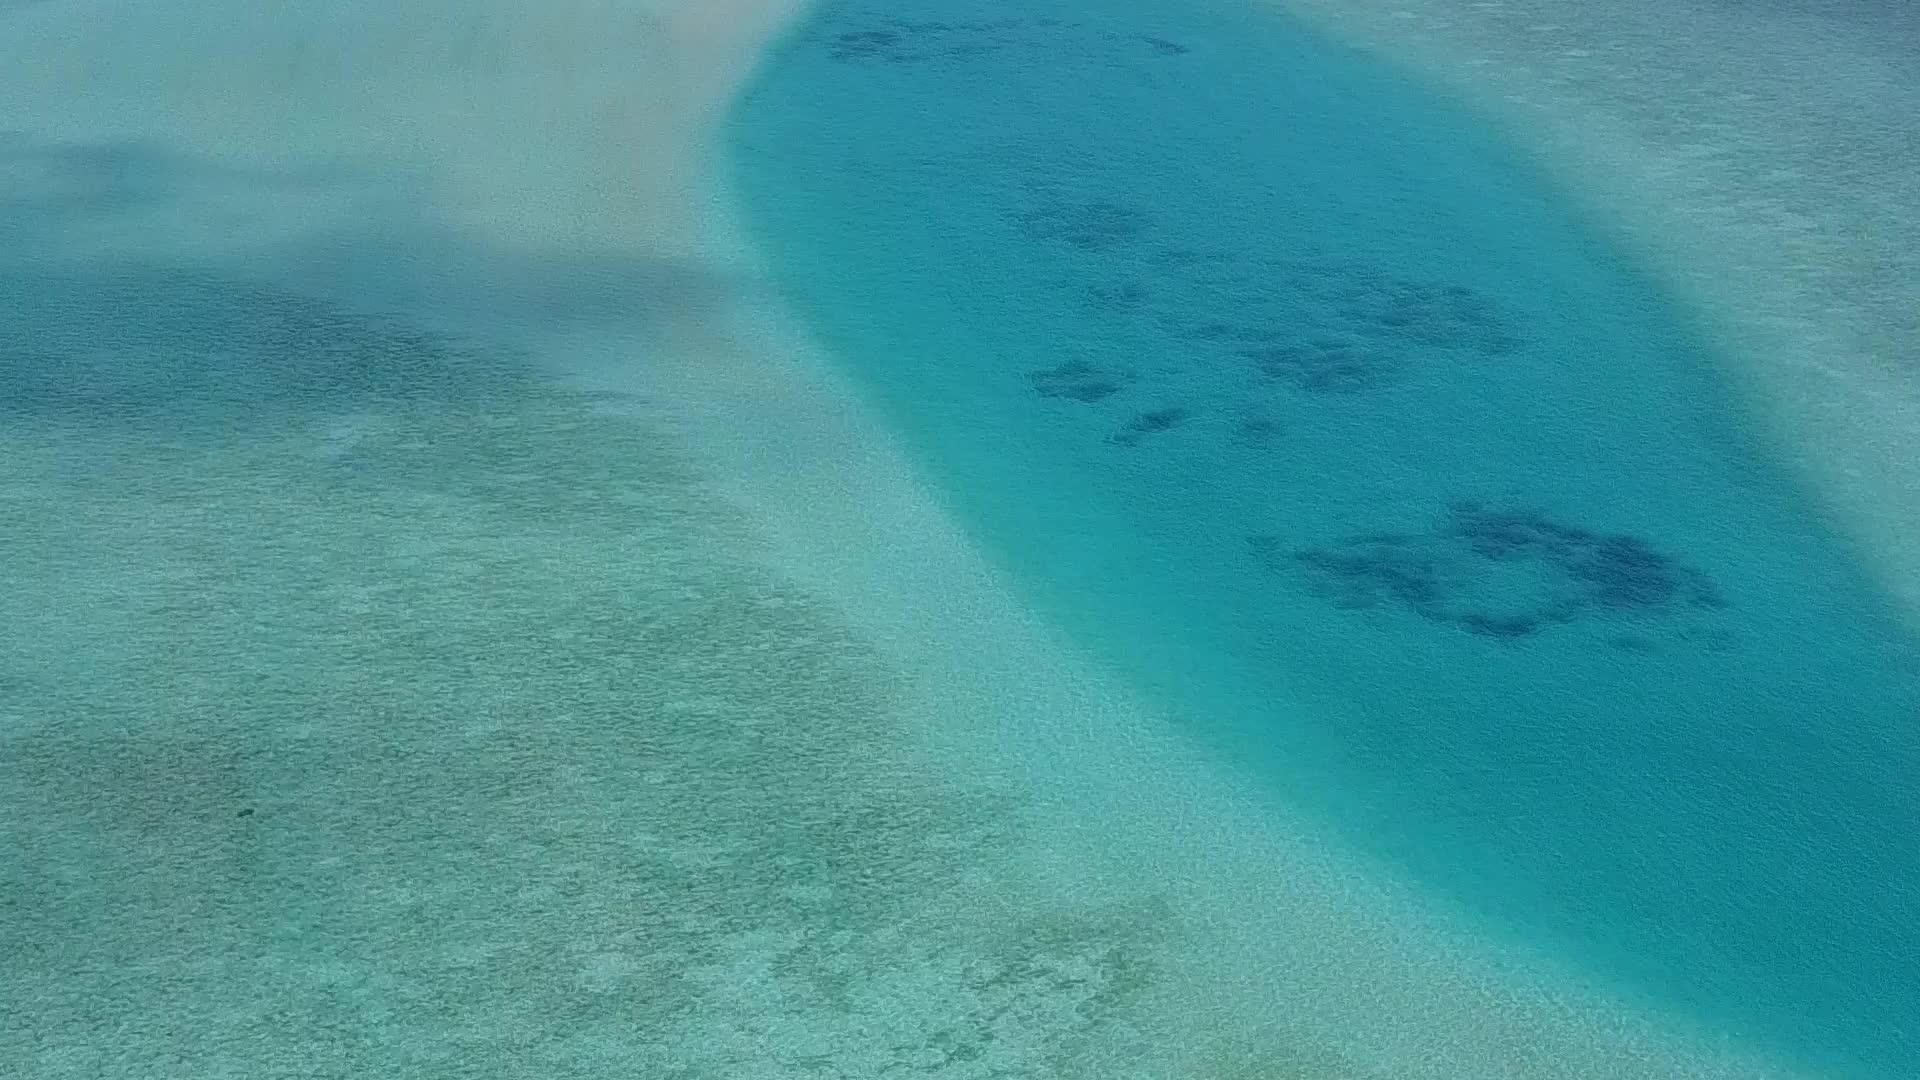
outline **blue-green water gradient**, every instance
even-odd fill
[[[1229,3],[910,0],[822,7],[765,65],[732,122],[738,188],[784,289],[915,450],[969,526],[1046,612],[1296,803],[1507,939],[1549,950],[1586,975],[1840,1076],[1920,1076],[1920,728],[1920,653],[1717,381],[1718,364],[1682,317],[1485,122],[1268,12]]]

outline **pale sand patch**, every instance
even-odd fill
[[[241,254],[315,233],[359,240],[426,213],[505,251],[615,253],[694,279],[647,322],[529,336],[543,361],[670,414],[687,445],[759,530],[770,567],[828,600],[896,665],[909,689],[903,722],[953,771],[1017,791],[1032,841],[927,912],[988,957],[1003,924],[1055,910],[1136,905],[1156,922],[1151,978],[1104,1047],[1086,1047],[1088,1075],[1283,1077],[1753,1077],[1781,1075],[1584,991],[1545,966],[1504,967],[1383,874],[1355,864],[1225,764],[1204,755],[1026,613],[833,368],[760,286],[752,252],[724,197],[715,124],[756,53],[796,10],[783,0],[550,1],[538,4],[340,3],[266,12],[244,3],[162,5],[50,4],[13,11],[0,42],[0,125],[59,140],[142,139],[219,167],[152,205],[124,207],[106,228],[75,226],[76,242],[97,252]],[[939,1030],[944,1012],[974,1007],[958,979],[979,957],[960,957],[955,970],[854,972],[855,1012],[772,1033],[859,1062],[851,1042],[901,1030]],[[750,940],[735,940],[709,978],[739,1011],[679,1039],[753,1052],[768,955]],[[302,184],[317,161],[375,168],[379,185]],[[227,197],[258,190],[260,176],[291,176],[257,213]],[[772,1067],[735,1075],[789,1075]]]
[[[1910,4],[1850,5],[1837,17],[1805,4],[1651,0],[1486,0],[1267,0],[1443,84],[1506,120],[1564,184],[1703,314],[1735,377],[1841,526],[1861,541],[1885,586],[1914,620],[1920,616],[1920,416],[1920,150],[1911,119],[1920,113],[1920,14]]]

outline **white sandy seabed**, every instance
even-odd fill
[[[1495,954],[1382,872],[1351,860],[1222,763],[1208,758],[1026,614],[815,347],[770,298],[724,191],[719,121],[760,48],[799,12],[792,0],[574,0],[383,3],[342,1],[269,14],[242,3],[124,6],[52,2],[0,11],[0,124],[49,140],[137,139],[243,172],[369,165],[394,181],[344,193],[321,181],[283,186],[252,207],[238,193],[184,187],[136,233],[72,234],[72,250],[218,253],[323,234],[338,243],[422,213],[504,252],[605,254],[654,266],[663,297],[646,320],[515,332],[553,367],[667,422],[686,454],[752,525],[751,559],[835,609],[884,659],[903,755],[960,788],[992,794],[1006,842],[889,924],[811,942],[841,989],[808,998],[771,961],[793,946],[728,929],[690,982],[704,998],[671,1030],[626,1033],[651,1075],[767,1076],[1430,1077],[1787,1077],[1706,1033],[1632,1009],[1534,957]],[[1731,138],[1639,131],[1675,155],[1644,160],[1704,222],[1796,262],[1803,273],[1773,282],[1760,260],[1733,269],[1771,281],[1758,334],[1801,334],[1827,351],[1831,392],[1784,398],[1809,431],[1839,417],[1823,477],[1875,538],[1868,493],[1899,484],[1901,465],[1875,459],[1873,433],[1900,430],[1899,396],[1850,399],[1892,375],[1905,329],[1885,319],[1914,277],[1891,242],[1849,283],[1826,270],[1823,226],[1782,202],[1723,218],[1742,197],[1701,177],[1756,153]],[[1407,25],[1432,34],[1434,72],[1505,71],[1502,94],[1593,90],[1555,75],[1545,53],[1521,63],[1470,33],[1523,6],[1478,5],[1443,37],[1420,10],[1357,5],[1341,32],[1386,48]],[[1595,117],[1628,126],[1627,113],[1559,111],[1527,97],[1562,143]],[[1572,29],[1558,40],[1562,57],[1605,48]],[[1889,362],[1861,370],[1862,349]],[[1833,199],[1804,212],[1845,212]],[[1342,5],[1299,2],[1325,16]]]

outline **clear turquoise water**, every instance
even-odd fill
[[[1920,794],[1920,653],[1715,380],[1718,361],[1674,309],[1490,128],[1431,93],[1270,15],[1225,4],[908,0],[822,8],[768,61],[732,121],[737,180],[759,242],[792,300],[900,430],[968,524],[1043,610],[1287,796],[1506,940],[1544,949],[1590,977],[1839,1076],[1920,1074]]]

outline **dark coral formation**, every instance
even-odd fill
[[[1330,252],[1321,240],[1274,229],[1221,200],[1226,222],[1190,222],[1163,190],[1137,187],[1129,131],[1094,131],[1085,138],[1040,137],[1016,125],[1005,131],[971,129],[950,149],[932,147],[925,164],[945,170],[964,154],[970,164],[954,170],[960,218],[985,210],[1012,234],[982,235],[984,242],[1011,244],[1049,284],[1064,314],[1094,325],[1060,366],[1024,372],[1036,394],[1096,406],[1124,390],[1263,416],[1295,395],[1348,400],[1515,352],[1523,340],[1499,303],[1467,282],[1368,256]],[[984,58],[984,64],[1030,64],[1039,51],[1153,72],[1191,52],[1186,43],[1147,30],[1024,16],[968,21],[918,20],[876,5],[846,5],[827,15],[811,40],[836,60],[873,70],[847,77],[922,81],[928,72],[883,72],[874,66]],[[1178,410],[1135,413],[1130,401],[1095,438],[1136,451],[1185,418]],[[1278,427],[1271,418],[1243,428],[1230,419],[1215,430],[1223,437],[1256,444],[1273,440]],[[971,69],[961,79],[993,77]]]
[[[1102,251],[1136,240],[1146,231],[1150,220],[1144,212],[1121,204],[1103,200],[1050,202],[1017,214],[1016,222],[1026,235],[1036,240],[1061,242],[1083,251],[1093,252]]]
[[[1250,443],[1265,443],[1277,437],[1281,432],[1281,425],[1271,417],[1258,414],[1251,414],[1242,419],[1238,427],[1238,433],[1241,440]]]
[[[901,19],[879,11],[842,13],[826,20],[824,30],[818,35],[833,60],[844,63],[884,63],[899,64],[975,58],[1018,46],[1038,48],[1058,47],[1067,41],[1088,36],[1089,31],[1082,24],[1049,18],[954,21]],[[1159,36],[1100,34],[1152,58],[1167,58],[1187,54],[1191,49],[1176,41]]]
[[[871,59],[894,59],[901,42],[901,33],[893,30],[863,30],[837,34],[830,41],[830,53],[835,60],[844,61]]]
[[[1238,349],[1239,355],[1254,361],[1260,372],[1268,377],[1282,379],[1303,390],[1319,393],[1352,393],[1376,388],[1391,377],[1393,363],[1377,349],[1360,341],[1323,338],[1304,340]]]
[[[1117,378],[1089,364],[1079,361],[1068,361],[1054,368],[1029,373],[1028,380],[1041,396],[1073,399],[1085,403],[1099,402],[1122,389],[1122,384]]]
[[[1462,504],[1427,533],[1369,533],[1289,553],[1292,562],[1306,570],[1321,593],[1342,607],[1363,608],[1392,604],[1426,619],[1490,638],[1513,640],[1585,619],[1612,616],[1660,616],[1687,610],[1715,611],[1725,606],[1720,591],[1705,575],[1660,552],[1638,537],[1621,533],[1599,533],[1559,522],[1533,509],[1487,509],[1476,504]],[[1273,566],[1284,561],[1276,538],[1257,536],[1252,543],[1256,555]],[[1644,648],[1644,637],[1613,635],[1613,639]]]
[[[1517,345],[1492,301],[1463,285],[1419,282],[1388,274],[1353,273],[1345,284],[1338,286],[1333,298],[1346,322],[1375,334],[1433,348],[1462,349],[1497,357],[1512,351]]]
[[[1399,534],[1370,534],[1351,537],[1326,547],[1302,549],[1292,554],[1297,561],[1322,575],[1323,591],[1340,606],[1350,608],[1371,607],[1388,598],[1430,618],[1441,618],[1442,570],[1434,554],[1426,550],[1421,537]],[[1260,536],[1250,542],[1256,553],[1271,562],[1278,553],[1277,537]]]
[[[1186,422],[1192,416],[1189,410],[1179,407],[1167,407],[1136,414],[1123,429],[1111,436],[1111,441],[1121,446],[1135,446],[1148,436],[1167,431]]]
[[[1013,216],[1028,238],[1073,248],[1085,262],[1085,275],[1071,269],[1064,286],[1079,290],[1089,314],[1146,334],[1156,369],[1180,378],[1183,371],[1201,371],[1210,380],[1246,370],[1245,403],[1257,412],[1271,382],[1312,395],[1354,396],[1395,385],[1423,366],[1497,359],[1517,349],[1520,341],[1492,298],[1458,283],[1423,283],[1365,264],[1293,259],[1147,244],[1156,224],[1146,212],[1112,200],[1048,199]],[[1039,393],[1093,403],[1118,392],[1121,383],[1083,362],[1028,375]],[[1116,446],[1135,447],[1153,432],[1128,425],[1109,438]],[[1486,633],[1514,636],[1521,628],[1510,621],[1469,620]],[[1602,604],[1616,593],[1599,590]]]
[[[1136,310],[1150,298],[1148,290],[1137,281],[1122,281],[1117,283],[1089,285],[1086,290],[1087,305],[1098,311],[1118,313],[1128,313]]]
[[[841,20],[834,20],[835,26],[823,36],[830,58],[840,62],[915,63],[947,59],[968,59],[991,53],[1016,43],[1025,21],[1017,19],[965,22],[919,21],[884,17],[858,29],[838,30]]]
[[[1219,321],[1210,321],[1185,328],[1183,336],[1189,340],[1203,342],[1213,342],[1235,339],[1238,335],[1235,327],[1230,323]]]
[[[1642,539],[1626,534],[1599,534],[1560,524],[1532,511],[1491,511],[1470,502],[1454,508],[1451,533],[1482,558],[1502,562],[1541,560],[1555,564],[1576,586],[1579,604],[1618,611],[1685,603],[1704,608],[1720,608],[1725,602],[1710,581],[1649,547]]]
[[[1157,253],[1156,262],[1184,288],[1166,291],[1168,302],[1156,312],[1156,322],[1171,339],[1251,363],[1255,371],[1298,390],[1320,394],[1350,394],[1389,386],[1420,366],[1452,359],[1495,359],[1517,350],[1519,339],[1492,299],[1461,284],[1417,282],[1366,265],[1242,258],[1215,252],[1172,249]]]

